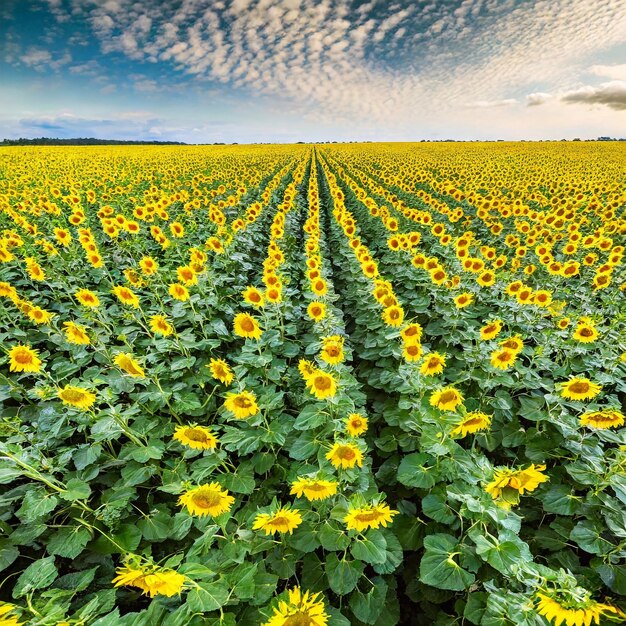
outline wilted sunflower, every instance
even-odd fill
[[[625,417],[621,410],[615,408],[605,409],[606,410],[587,412],[580,417],[580,421],[581,425],[598,429],[616,428],[622,426],[625,421]]]
[[[364,416],[358,413],[353,413],[348,416],[345,422],[346,426],[346,431],[352,436],[359,436],[367,431],[368,425],[368,419]]]
[[[392,510],[388,505],[384,504],[371,505],[360,508],[354,508],[350,507],[347,514],[343,520],[347,526],[347,530],[355,530],[358,532],[362,532],[370,528],[376,529],[380,526],[387,527],[388,523],[392,523],[392,519],[399,511]]]
[[[96,399],[96,395],[89,391],[78,387],[67,385],[64,388],[57,391],[57,395],[63,402],[65,404],[84,410],[89,409],[94,403]]]
[[[227,394],[224,404],[224,408],[234,415],[235,418],[240,419],[245,419],[255,415],[260,411],[256,401],[256,397],[254,393],[249,391],[243,391],[238,393],[231,393]]]
[[[90,339],[86,332],[86,328],[82,325],[78,325],[73,322],[64,322],[65,331],[65,335],[68,342],[72,344],[82,345],[86,345],[90,344]]]
[[[212,358],[208,366],[212,372],[212,377],[226,385],[230,385],[234,379],[234,374],[230,367],[224,360]]]
[[[502,348],[495,351],[491,354],[490,360],[491,364],[494,368],[504,370],[511,368],[515,363],[517,356],[516,352],[507,348]]]
[[[453,411],[460,405],[461,405],[464,399],[462,394],[458,390],[451,386],[447,386],[433,393],[430,398],[430,402],[431,406],[434,406],[443,411]]]
[[[589,626],[593,623],[600,624],[601,618],[606,616],[620,622],[626,620],[626,614],[616,607],[608,604],[600,603],[590,598],[588,593],[583,597],[578,597],[570,593],[566,595],[562,592],[539,591],[537,595],[538,603],[535,611],[557,626],[564,624],[568,626]]]
[[[337,481],[332,481],[309,478],[299,478],[292,484],[290,494],[299,497],[305,496],[307,500],[312,501],[325,499],[336,494],[338,485]]]
[[[419,371],[424,376],[434,376],[443,372],[446,361],[446,356],[437,352],[432,352],[426,356],[424,361],[421,366]]]
[[[306,384],[309,389],[310,393],[314,395],[317,399],[323,399],[335,396],[337,389],[337,382],[332,375],[320,369],[317,369],[306,378]]]
[[[17,345],[10,349],[8,353],[9,361],[9,370],[12,372],[16,372],[39,373],[41,370],[42,361],[38,357],[39,353],[37,349],[33,349],[24,345]]]
[[[186,580],[184,576],[173,570],[154,566],[144,568],[139,566],[127,565],[116,569],[117,576],[112,581],[115,587],[126,586],[130,586],[138,588],[150,597],[158,595],[162,595],[170,597],[180,593]]]
[[[497,319],[490,322],[484,326],[480,330],[480,340],[490,340],[494,338],[501,332],[502,328],[502,320]]]
[[[258,339],[262,336],[262,331],[256,319],[247,313],[238,313],[234,319],[234,330],[235,334],[241,337],[253,339]]]
[[[570,380],[560,384],[560,392],[561,396],[567,399],[578,400],[586,400],[591,399],[598,395],[602,389],[602,386],[595,383],[586,378],[580,377],[572,377]]]
[[[325,457],[336,468],[348,469],[357,465],[362,468],[363,460],[363,454],[359,448],[356,445],[348,443],[335,443]]]
[[[160,314],[151,316],[150,321],[150,328],[153,333],[158,334],[163,336],[167,336],[171,335],[174,331],[173,327],[167,320],[165,316]]]
[[[212,482],[194,488],[187,491],[179,497],[178,505],[186,507],[189,514],[202,517],[209,516],[216,517],[230,510],[235,500],[233,496],[230,496],[227,490],[222,488],[220,484],[216,482]]]
[[[256,516],[253,526],[253,530],[263,530],[267,536],[277,532],[292,534],[294,530],[302,523],[302,518],[299,512],[285,507],[281,507],[273,514],[269,514],[263,513]]]
[[[485,488],[486,492],[489,493],[499,506],[507,509],[519,503],[520,496],[527,492],[533,492],[540,484],[549,480],[548,476],[542,473],[545,469],[545,465],[537,465],[531,464],[528,468],[516,470],[508,468],[496,469],[494,473],[494,479]]]
[[[491,424],[492,416],[486,414],[478,411],[468,412],[450,433],[451,437],[459,435],[464,438],[467,434],[472,434],[489,428]]]
[[[314,301],[309,304],[307,308],[307,314],[313,321],[318,322],[322,320],[326,315],[326,305],[320,302]]]
[[[274,608],[274,615],[266,622],[261,626],[327,626],[329,616],[324,609],[324,602],[319,599],[320,593],[301,592],[300,588],[296,586],[289,591],[289,602],[280,601],[277,608]]]
[[[125,353],[120,353],[114,357],[114,363],[127,374],[135,378],[145,378],[145,372],[139,363],[131,354]]]
[[[191,448],[204,450],[216,448],[219,441],[212,431],[204,427],[194,424],[190,424],[186,426],[182,425],[177,426],[173,438],[182,444]]]

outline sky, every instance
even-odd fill
[[[189,143],[237,142],[475,140],[587,139],[602,136],[626,137],[626,0],[282,0],[0,0],[0,137],[86,137],[185,141]]]

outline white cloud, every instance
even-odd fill
[[[571,104],[594,104],[604,105],[616,111],[626,111],[626,81],[612,81],[596,87],[591,86],[587,86],[567,92],[561,96],[561,100],[566,103]]]
[[[538,106],[543,104],[552,99],[552,95],[548,93],[542,92],[534,92],[526,96],[526,100],[527,106]]]
[[[617,65],[593,65],[589,70],[591,74],[608,78],[614,80],[622,80],[626,81],[626,64],[619,64]]]
[[[509,107],[517,103],[517,99],[501,99],[490,101],[486,100],[482,100],[466,103],[465,106],[469,108],[490,108],[505,107]]]

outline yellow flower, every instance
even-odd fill
[[[181,425],[177,426],[173,438],[182,444],[194,449],[199,449],[203,450],[216,448],[219,441],[212,431],[204,427],[193,424],[185,426]]]
[[[312,361],[304,359],[300,359],[298,365],[298,369],[302,377],[305,381],[313,374],[318,370],[315,365]]]
[[[70,405],[80,409],[89,409],[94,403],[96,399],[96,395],[89,391],[78,387],[67,385],[64,388],[57,391],[57,396],[62,400],[64,404]]]
[[[64,325],[66,338],[69,343],[80,345],[86,345],[90,344],[90,340],[88,335],[87,335],[85,326],[81,325],[78,325],[73,322],[65,322]]]
[[[224,404],[225,409],[234,415],[235,418],[240,419],[244,419],[255,415],[259,412],[259,408],[256,402],[256,397],[253,392],[245,391],[237,393],[231,393],[227,394]]]
[[[302,518],[299,512],[285,507],[281,507],[273,514],[258,514],[255,519],[253,526],[253,530],[263,530],[267,536],[277,532],[284,533],[292,533],[302,522]]]
[[[146,569],[135,566],[128,565],[115,570],[117,575],[112,582],[115,587],[126,586],[132,586],[140,589],[151,598],[157,595],[162,595],[170,597],[180,593],[186,580],[184,576],[171,569],[152,567]]]
[[[17,345],[10,349],[8,353],[9,361],[9,370],[12,372],[18,372],[39,373],[41,370],[42,361],[38,357],[38,350],[24,345]]]
[[[391,509],[387,504],[378,504],[376,505],[371,505],[361,508],[349,508],[348,513],[344,518],[344,522],[347,526],[347,530],[355,530],[360,533],[369,528],[377,529],[380,526],[387,527],[388,523],[391,523],[392,519],[399,512]]]
[[[350,469],[356,465],[362,468],[363,460],[363,454],[359,448],[355,445],[350,443],[335,443],[325,457],[336,468]]]
[[[592,324],[579,321],[579,322],[573,334],[573,339],[579,342],[584,343],[591,343],[596,341],[599,336],[599,332],[597,330]]]
[[[524,344],[523,340],[520,336],[516,335],[509,338],[500,342],[501,347],[517,354],[521,352],[524,348]]]
[[[332,365],[340,363],[344,360],[343,344],[344,342],[343,337],[336,335],[333,336],[322,338],[323,346],[320,354],[320,358],[327,363]]]
[[[474,299],[473,294],[465,292],[454,298],[454,303],[455,301],[456,308],[461,309],[466,307],[473,303]]]
[[[502,348],[493,352],[490,358],[491,365],[495,368],[499,369],[504,370],[508,369],[513,366],[516,360],[517,353],[513,351],[506,348]]]
[[[368,427],[368,419],[364,416],[358,413],[351,413],[346,420],[346,431],[352,436],[358,436],[366,432]]]
[[[93,292],[87,289],[79,289],[74,295],[77,300],[84,306],[90,308],[95,308],[99,306],[100,302],[98,296]]]
[[[327,626],[329,616],[324,609],[324,602],[318,599],[320,595],[319,593],[301,592],[300,588],[296,586],[289,591],[289,602],[280,601],[277,608],[274,608],[274,615],[266,622],[261,626]]]
[[[306,384],[309,388],[310,393],[314,395],[319,400],[335,396],[337,389],[337,383],[335,379],[332,375],[317,368],[306,380]]]
[[[177,268],[177,277],[179,282],[187,286],[195,285],[198,283],[197,274],[191,266],[182,266]]]
[[[298,478],[292,485],[290,494],[299,497],[305,496],[307,500],[312,501],[325,499],[336,494],[338,483],[335,481],[331,481],[308,478]]]
[[[583,414],[580,418],[581,425],[599,429],[617,428],[623,425],[625,421],[625,417],[621,410],[612,408],[599,411],[594,411]]]
[[[139,264],[140,268],[145,275],[151,275],[155,274],[158,270],[159,266],[155,259],[149,256],[145,256],[140,260]]]
[[[419,370],[422,375],[427,376],[434,376],[443,372],[446,360],[444,355],[434,352],[427,355]]]
[[[580,377],[572,377],[570,380],[560,384],[560,392],[561,396],[567,399],[580,400],[585,400],[592,399],[600,393],[602,386],[595,383],[586,378]]]
[[[409,344],[405,344],[403,351],[403,358],[408,362],[416,362],[420,360],[423,354],[423,349],[419,343],[413,343]]]
[[[131,376],[137,378],[145,378],[145,372],[137,360],[133,358],[131,354],[125,353],[120,353],[114,358],[114,362],[118,367]]]
[[[534,304],[541,307],[548,307],[552,302],[552,295],[550,291],[544,290],[539,290],[534,293],[533,300]]]
[[[212,358],[209,365],[213,378],[221,382],[227,386],[231,384],[234,379],[234,374],[228,364],[224,360]]]
[[[18,607],[12,604],[8,603],[0,603],[0,626],[22,626],[25,622],[18,621],[18,617],[8,614],[18,609]]]
[[[415,345],[421,343],[422,334],[423,330],[421,325],[418,323],[411,323],[404,327],[400,334],[406,346],[407,345]]]
[[[39,325],[42,324],[46,324],[50,322],[53,316],[54,315],[38,306],[31,306],[28,310],[27,315],[32,321]]]
[[[492,417],[482,412],[475,411],[473,412],[468,412],[450,433],[451,436],[459,435],[463,438],[468,434],[488,429],[490,426]]]
[[[123,304],[130,306],[134,308],[139,308],[140,304],[139,300],[137,296],[130,288],[123,286],[117,286],[113,288],[112,292],[119,300]]]
[[[238,313],[234,319],[234,331],[236,335],[246,338],[258,339],[261,337],[262,331],[256,319],[247,313]]]
[[[185,506],[190,515],[196,515],[201,517],[209,515],[215,517],[220,515],[230,510],[234,501],[234,497],[229,495],[228,491],[222,488],[220,484],[216,482],[212,482],[189,490],[179,497],[178,506]]]
[[[165,336],[171,335],[174,331],[173,326],[169,323],[164,315],[153,315],[150,319],[150,328],[153,333]]]
[[[255,307],[262,307],[264,303],[264,299],[262,293],[256,288],[252,286],[248,286],[244,291],[242,295],[245,302]]]
[[[314,322],[318,322],[322,320],[326,315],[326,305],[320,302],[314,301],[309,304],[307,308],[307,314]]]
[[[495,320],[483,326],[480,330],[480,336],[481,340],[490,340],[496,337],[500,332],[502,328],[502,324],[501,320]]]
[[[404,317],[404,312],[401,307],[396,305],[392,305],[392,306],[385,308],[382,313],[382,319],[384,323],[388,326],[393,327],[397,327],[401,325],[403,321]]]
[[[600,624],[601,618],[605,615],[620,621],[626,619],[626,614],[616,607],[595,601],[589,597],[579,598],[570,593],[566,598],[564,593],[557,594],[546,592],[537,592],[538,603],[536,608],[537,612],[555,625],[559,626],[563,623],[567,626],[589,626],[593,623]]]
[[[175,299],[181,301],[187,301],[189,298],[189,292],[185,286],[179,283],[173,283],[169,285],[168,293]]]
[[[462,394],[458,390],[451,386],[447,386],[433,393],[430,398],[430,402],[431,406],[434,406],[443,411],[454,411],[457,406],[461,405],[464,399]]]
[[[507,468],[495,470],[493,481],[488,484],[485,488],[486,492],[490,494],[497,504],[503,508],[509,508],[513,505],[518,505],[520,496],[527,492],[533,492],[540,484],[549,480],[548,476],[541,472],[545,469],[545,465],[537,465],[531,464],[528,468],[518,470]]]

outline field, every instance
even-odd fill
[[[149,147],[4,148],[0,153],[0,457],[0,625],[57,626],[266,626],[435,625],[530,626],[623,623],[626,619],[626,264],[626,144],[582,143],[455,143]]]

